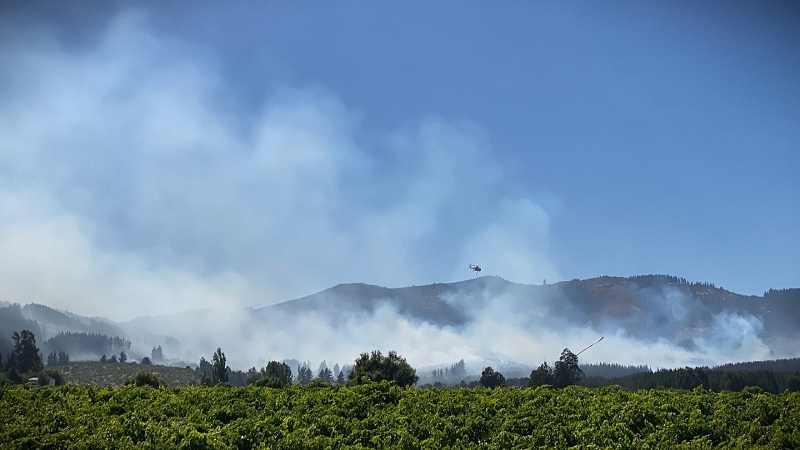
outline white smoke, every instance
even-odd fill
[[[3,77],[14,82],[0,86],[0,253],[0,271],[6,275],[0,291],[3,301],[43,303],[87,315],[100,315],[120,320],[197,308],[261,306],[305,295],[348,280],[398,286],[447,280],[463,271],[464,261],[484,252],[494,271],[513,274],[523,281],[558,276],[547,255],[548,213],[526,192],[512,190],[503,178],[504,168],[494,160],[490,142],[473,123],[434,117],[414,120],[380,132],[363,127],[362,113],[348,109],[337,97],[321,88],[266,86],[261,112],[243,114],[224,107],[231,88],[215,69],[215,61],[200,57],[190,44],[154,35],[145,15],[122,12],[110,23],[94,45],[79,49],[64,47],[46,28],[22,29],[4,21],[9,38],[0,44],[0,65]]]

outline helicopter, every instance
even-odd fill
[[[478,273],[482,270],[480,266],[472,264],[469,264],[469,268],[475,272],[475,273],[477,277]]]

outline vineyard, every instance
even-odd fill
[[[56,367],[62,374],[66,383],[84,385],[95,385],[101,387],[115,387],[123,385],[126,381],[133,378],[138,372],[145,370],[152,373],[171,387],[179,387],[199,384],[200,380],[191,369],[158,365],[118,364],[106,364],[98,362],[74,362],[67,365]]]
[[[353,386],[266,388],[205,387],[157,388],[130,386],[111,388],[69,385],[52,388],[0,387],[0,449],[134,448],[239,449],[262,448],[285,449],[372,448],[630,448],[800,448],[800,393],[709,392],[700,388],[690,391],[657,390],[629,391],[614,387],[590,389],[584,387],[519,389],[435,389],[401,388],[385,382]]]

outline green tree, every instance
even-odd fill
[[[290,367],[286,363],[275,361],[270,361],[259,373],[253,384],[260,386],[279,388],[293,384],[292,383],[292,377],[293,375]]]
[[[347,377],[350,384],[359,384],[366,380],[375,382],[386,381],[393,382],[400,386],[404,387],[414,385],[419,379],[414,369],[400,356],[394,351],[390,351],[388,355],[384,357],[381,352],[376,350],[369,353],[362,353],[358,359],[356,359],[354,367]]]
[[[535,387],[541,385],[550,385],[554,384],[552,370],[547,363],[548,362],[543,362],[539,367],[531,372],[529,379],[528,386],[531,387]]]
[[[720,383],[720,389],[725,390],[737,392],[742,390],[745,386],[745,380],[743,374],[739,372],[725,372],[722,376]]]
[[[333,373],[330,368],[326,367],[322,368],[321,368],[317,376],[317,379],[324,381],[328,383],[333,383],[334,379]]]
[[[483,369],[479,382],[480,386],[489,388],[493,388],[505,386],[505,377],[501,373],[496,371],[490,366]]]
[[[14,384],[19,384],[23,383],[24,380],[15,367],[11,367],[7,370],[6,374],[7,378]]]
[[[121,363],[125,363],[127,360],[127,356],[124,351],[122,351],[120,352],[119,361]]]
[[[157,378],[155,374],[148,372],[143,371],[138,373],[133,379],[126,381],[125,385],[148,386],[155,388],[158,388],[165,385],[165,383]]]
[[[39,354],[39,350],[36,346],[36,342],[34,334],[28,330],[22,330],[21,333],[14,332],[12,336],[14,343],[9,359],[8,366],[16,369],[21,374],[26,374],[41,371],[43,367],[43,363]]]
[[[160,344],[158,347],[153,347],[151,353],[151,361],[157,363],[161,362],[163,359],[163,350]]]
[[[221,383],[228,383],[228,377],[225,354],[221,350],[221,348],[218,348],[212,357],[212,377],[211,382],[215,385]]]
[[[151,361],[150,357],[144,356],[141,362],[142,365],[152,365],[152,361]]]
[[[200,374],[201,378],[201,384],[205,386],[212,385],[212,365],[202,356],[195,372]]]
[[[800,376],[796,373],[791,375],[787,378],[787,389],[791,392],[796,392],[800,391]]]
[[[554,385],[559,388],[577,384],[580,382],[581,378],[584,374],[578,365],[578,357],[566,347],[562,352],[559,360],[555,364],[555,369],[553,375]]]
[[[65,381],[63,376],[59,371],[50,369],[52,370],[45,370],[44,369],[43,374],[50,379],[52,379],[55,381],[55,385],[58,386],[65,384]]]
[[[298,367],[298,373],[297,378],[298,384],[303,385],[307,385],[313,378],[313,371],[307,366],[303,365]]]
[[[38,383],[41,386],[49,386],[52,379],[54,386],[59,386],[64,384],[64,380],[63,375],[59,371],[51,369],[43,370],[37,373]]]

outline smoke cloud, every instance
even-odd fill
[[[198,312],[191,316],[139,319],[127,325],[127,329],[154,334],[169,332],[180,340],[180,345],[168,350],[188,361],[210,356],[211,350],[221,345],[232,364],[241,368],[262,366],[269,360],[295,359],[310,362],[313,369],[319,361],[343,364],[351,363],[362,352],[376,349],[385,352],[396,350],[417,368],[443,367],[464,359],[470,374],[479,373],[484,366],[516,368],[516,377],[545,361],[552,365],[565,347],[576,353],[604,335],[604,340],[580,356],[582,363],[605,362],[627,365],[647,365],[654,369],[690,366],[711,366],[740,361],[761,360],[794,356],[794,347],[767,345],[762,338],[763,325],[760,318],[747,313],[729,310],[713,313],[697,301],[669,286],[641,291],[643,310],[630,312],[627,317],[613,317],[613,311],[596,311],[591,318],[576,316],[562,304],[568,300],[560,286],[529,286],[510,283],[495,277],[475,279],[475,284],[461,283],[456,290],[442,296],[449,305],[463,313],[463,322],[449,325],[437,324],[402,313],[397,308],[399,297],[386,296],[374,309],[345,307],[353,304],[353,297],[341,297],[329,290],[304,302],[313,302],[313,307],[306,309],[275,309]],[[662,324],[652,328],[631,326],[639,321]],[[670,311],[675,317],[663,318],[663,311]],[[665,301],[682,302],[678,305],[665,305]]]
[[[231,90],[213,62],[182,42],[152,35],[146,16],[125,11],[110,22],[97,43],[77,49],[61,46],[47,29],[9,32],[0,53],[4,81],[0,92],[0,236],[1,300],[20,302],[39,302],[87,315],[100,315],[119,320],[196,308],[260,306],[306,295],[347,280],[399,286],[461,278],[474,257],[489,262],[492,273],[507,273],[523,281],[559,277],[547,254],[549,214],[526,193],[503,184],[503,166],[493,158],[491,145],[475,124],[435,117],[414,118],[392,130],[374,131],[360,112],[348,109],[336,96],[322,88],[269,86],[257,113],[242,113],[230,105]]]

